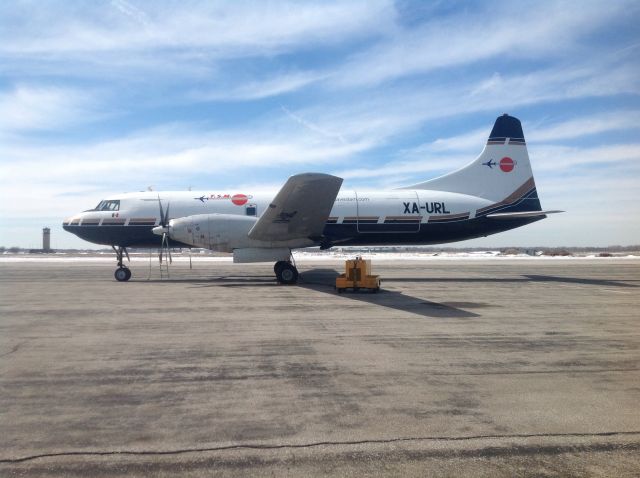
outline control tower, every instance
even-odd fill
[[[43,229],[43,252],[51,252],[50,241],[50,228],[46,227],[44,228]]]

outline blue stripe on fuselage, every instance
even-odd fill
[[[516,228],[542,219],[545,216],[539,217],[501,220],[482,216],[472,219],[440,223],[421,223],[418,231],[413,232],[391,232],[388,227],[395,227],[397,231],[397,225],[391,225],[379,224],[379,231],[359,232],[357,224],[325,224],[324,235],[329,242],[338,245],[386,245],[402,244],[409,245],[431,245],[466,240],[485,236]],[[107,227],[91,226],[64,225],[63,228],[83,239],[96,244],[146,248],[159,248],[161,244],[161,237],[154,234],[150,226],[111,226]],[[191,246],[172,240],[172,247],[189,247]]]

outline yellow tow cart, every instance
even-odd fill
[[[360,289],[368,289],[375,293],[379,292],[381,281],[380,276],[370,274],[371,270],[371,259],[364,260],[359,256],[354,259],[345,261],[345,273],[337,277],[335,287],[338,293],[340,293],[350,288],[357,292]]]

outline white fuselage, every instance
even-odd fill
[[[95,235],[101,230],[113,235],[116,227],[125,234],[129,228],[145,227],[149,229],[160,224],[160,202],[165,209],[169,208],[168,218],[186,218],[194,216],[211,215],[238,216],[246,217],[248,221],[237,221],[232,228],[240,230],[208,235],[199,242],[195,237],[191,244],[216,250],[227,251],[243,247],[274,247],[278,244],[251,244],[246,237],[246,233],[255,220],[266,210],[277,192],[271,191],[238,194],[231,191],[210,192],[174,191],[129,193],[109,197],[100,204],[107,203],[106,210],[89,210],[67,219],[63,225],[74,227],[81,231],[87,226],[93,227]],[[417,233],[423,225],[431,223],[465,221],[474,218],[477,210],[489,206],[491,201],[463,194],[439,191],[419,190],[358,191],[344,189],[339,192],[327,221],[327,226],[336,227],[348,225],[360,234],[389,233],[389,243],[394,243],[393,233],[406,234]],[[306,239],[280,245],[293,248],[315,245],[313,240]],[[114,240],[104,242],[85,237],[92,242],[110,243]]]
[[[341,190],[331,211],[329,220],[339,223],[359,219],[383,223],[390,218],[414,219],[424,223],[446,216],[466,214],[473,218],[477,210],[490,205],[492,201],[463,194],[439,191],[419,190],[408,190],[370,191]],[[140,219],[154,219],[157,226],[159,219],[159,200],[165,208],[169,205],[170,209],[169,218],[176,218],[200,214],[227,214],[259,217],[272,200],[276,192],[259,192],[244,195],[235,201],[231,200],[236,194],[224,192],[218,193],[186,191],[152,192],[128,193],[108,197],[107,200],[119,200],[118,210],[89,210],[73,216],[65,221],[80,223],[88,221],[101,223],[104,219],[120,218],[125,226]]]

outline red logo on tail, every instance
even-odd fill
[[[512,158],[508,157],[505,157],[500,160],[499,165],[500,169],[504,172],[511,172],[514,168],[516,163],[515,162]]]

